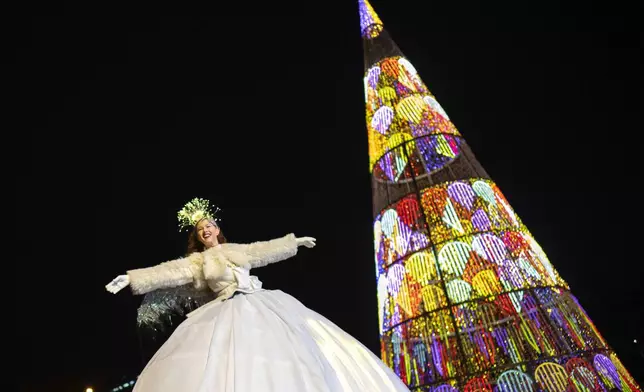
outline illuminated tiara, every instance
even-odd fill
[[[188,203],[177,213],[179,224],[179,231],[195,226],[200,221],[205,218],[211,219],[217,222],[221,220],[214,215],[221,210],[217,206],[213,212],[208,200],[199,198],[195,198]]]

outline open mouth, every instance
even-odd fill
[[[206,239],[210,237],[211,237],[211,233],[206,232],[206,234],[205,232],[203,236],[205,240]]]

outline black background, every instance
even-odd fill
[[[80,391],[90,384],[99,392],[133,378],[142,368],[135,326],[135,311],[141,298],[124,291],[114,297],[103,286],[126,269],[147,266],[182,255],[187,237],[176,232],[176,211],[193,196],[205,197],[223,207],[222,226],[229,239],[238,242],[268,239],[290,233],[317,237],[318,247],[299,251],[297,258],[256,271],[266,287],[288,292],[379,352],[371,221],[371,196],[364,109],[362,50],[356,1],[301,3],[245,1],[181,5],[177,3],[80,5],[67,2],[49,10],[38,10],[21,28],[22,41],[15,55],[28,113],[20,121],[30,127],[9,169],[16,173],[16,284],[18,310],[13,316],[17,331],[20,391]],[[642,39],[634,3],[557,2],[376,0],[372,3],[391,34],[467,140],[477,156],[631,372],[641,378],[644,360],[633,339],[644,340],[642,321],[644,306],[641,273],[641,194],[637,145],[642,126]]]

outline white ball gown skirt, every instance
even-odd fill
[[[400,379],[377,357],[359,342],[323,316],[309,309],[293,297],[279,290],[261,290],[251,294],[237,295],[223,302],[207,304],[194,312],[181,324],[152,358],[137,380],[133,392],[349,392],[409,391]]]

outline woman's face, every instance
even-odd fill
[[[196,228],[197,238],[206,248],[210,248],[215,246],[218,244],[217,237],[220,231],[219,227],[212,221],[208,219],[203,219],[197,224]]]

